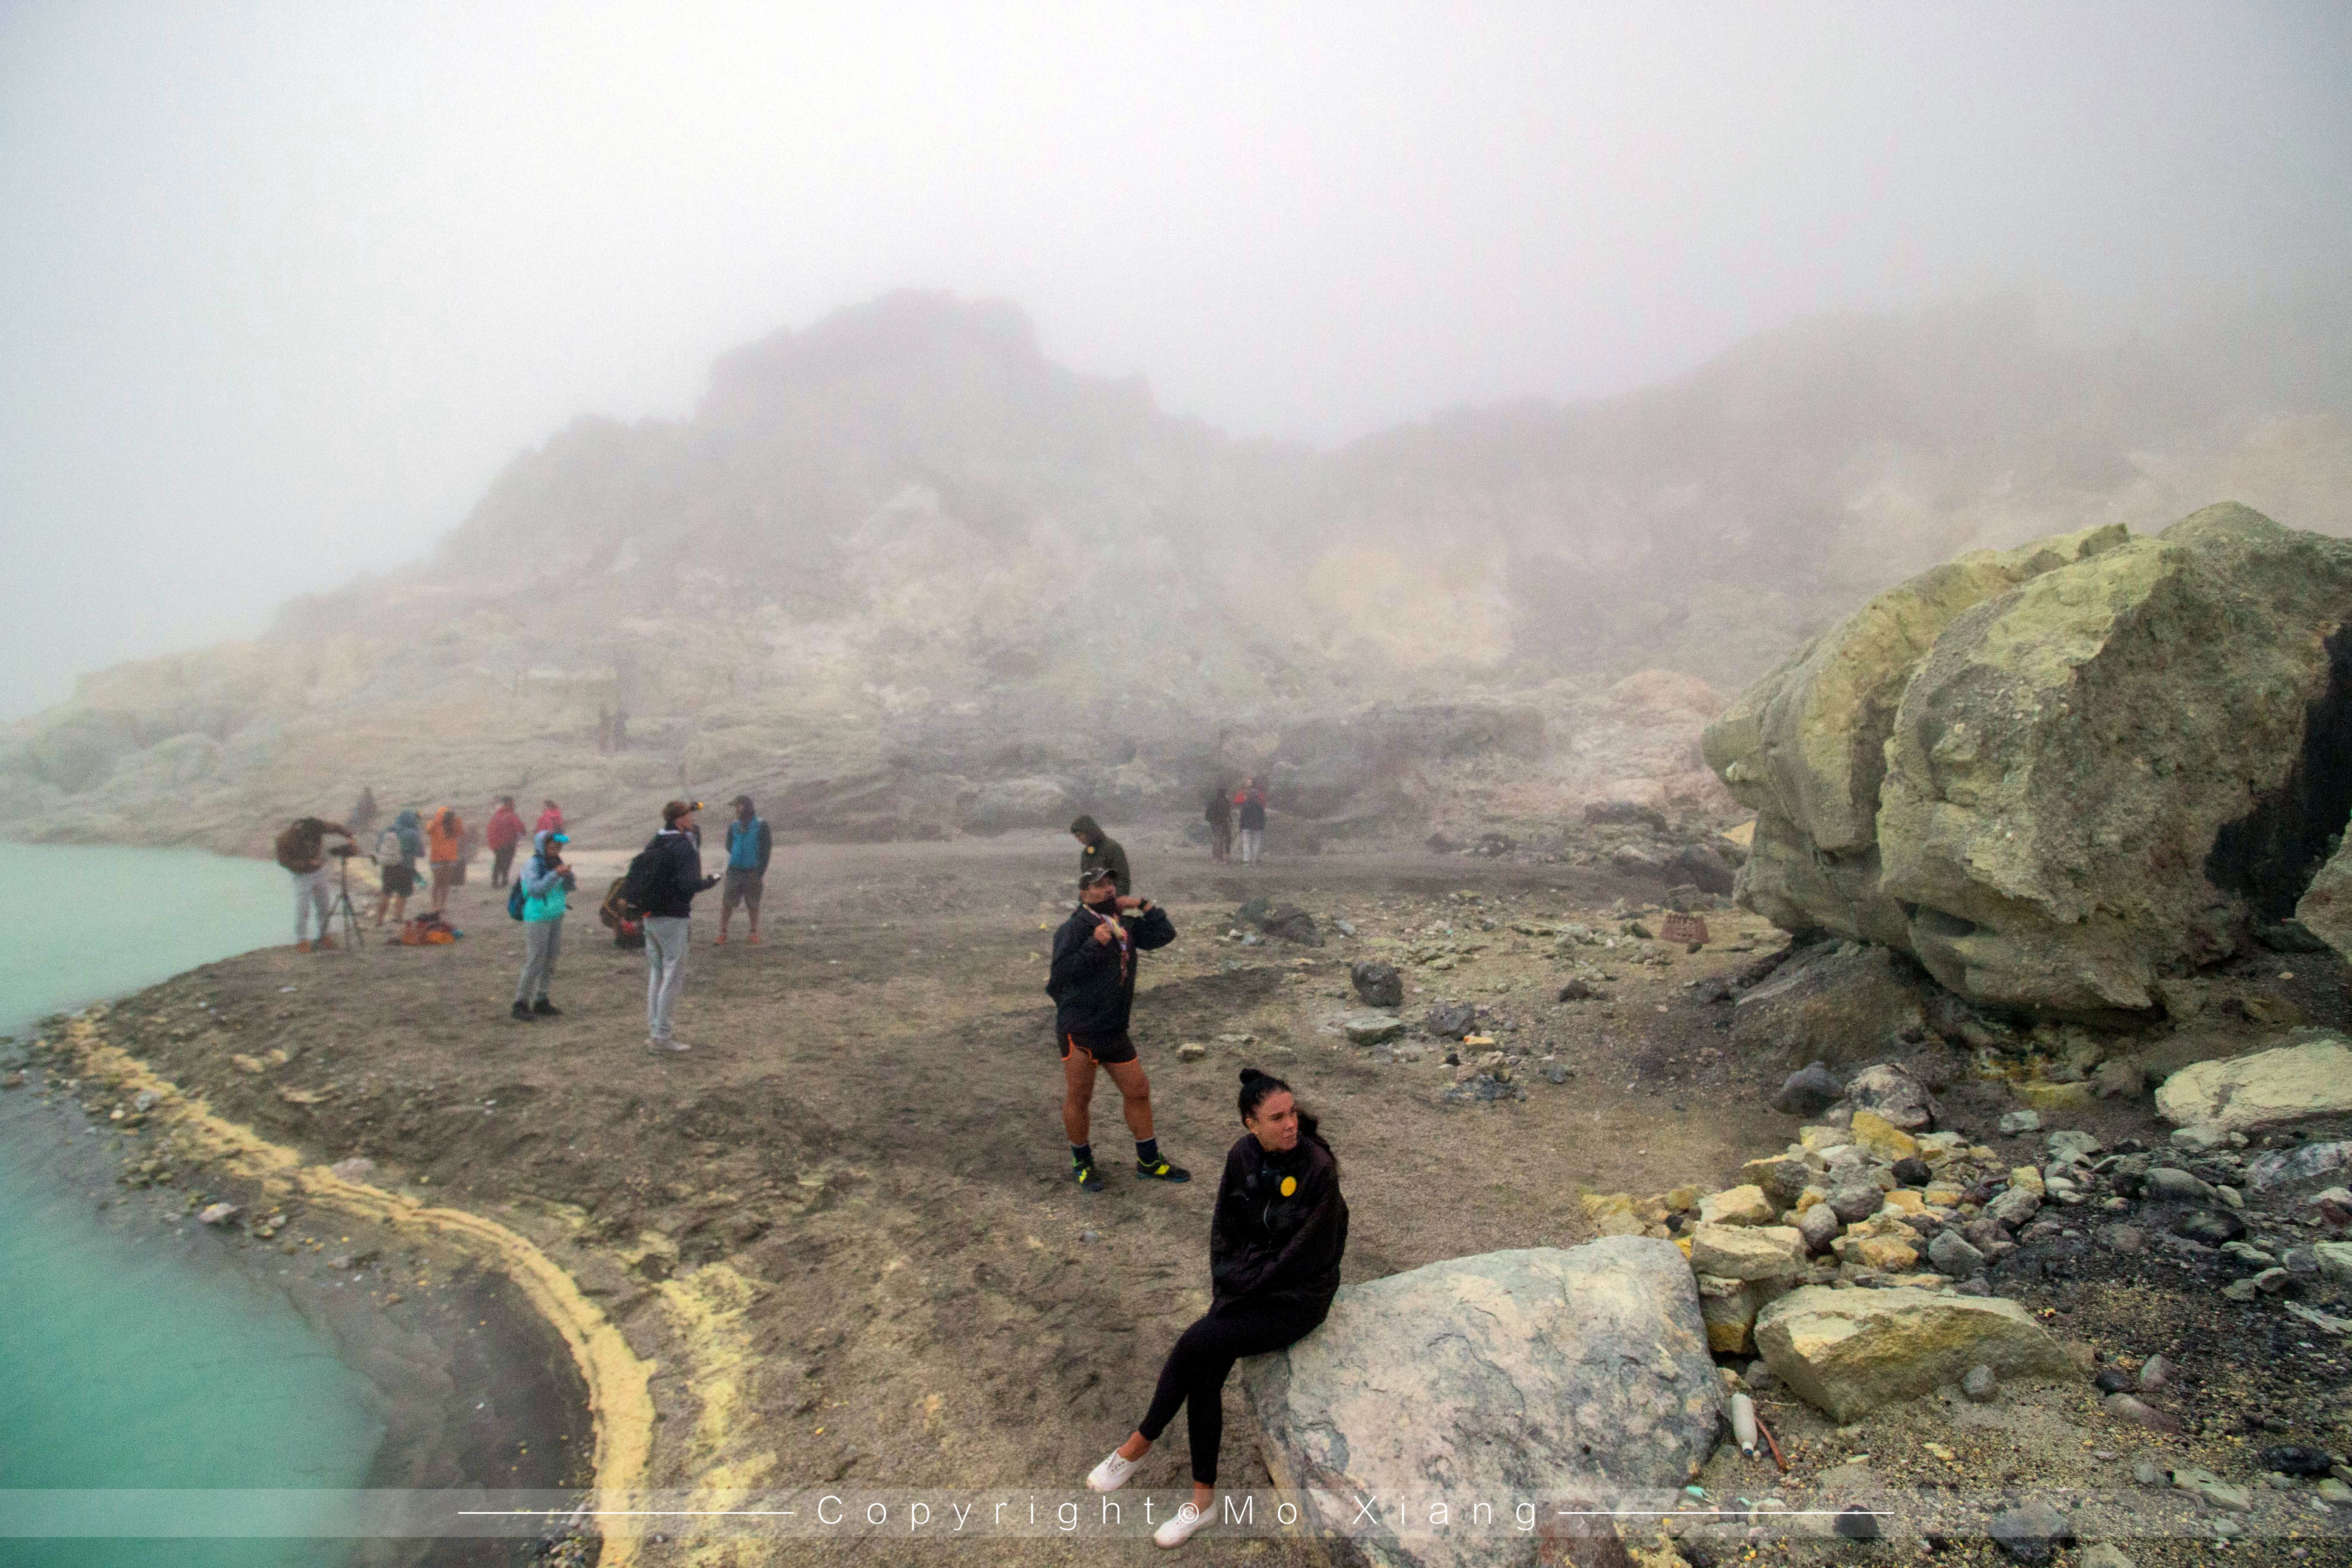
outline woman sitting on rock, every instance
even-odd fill
[[[1299,1109],[1288,1084],[1252,1068],[1242,1070],[1238,1109],[1246,1132],[1229,1152],[1213,1211],[1210,1253],[1213,1300],[1210,1312],[1183,1331],[1167,1359],[1148,1412],[1131,1436],[1088,1474],[1089,1488],[1106,1492],[1122,1486],[1181,1405],[1187,1408],[1194,1496],[1153,1537],[1163,1548],[1181,1545],[1210,1518],[1223,1426],[1222,1388],[1236,1359],[1286,1349],[1322,1323],[1338,1288],[1349,1215],[1339,1184],[1338,1163],[1313,1115]]]

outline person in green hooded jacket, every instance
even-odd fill
[[[1091,816],[1082,815],[1075,818],[1070,827],[1071,834],[1081,845],[1080,870],[1082,878],[1098,868],[1108,868],[1118,897],[1129,894],[1130,876],[1127,854],[1118,841],[1108,837]]]

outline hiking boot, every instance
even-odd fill
[[[1188,1170],[1173,1164],[1163,1157],[1148,1163],[1139,1159],[1136,1166],[1138,1177],[1178,1184],[1188,1183],[1192,1178]]]
[[[510,1011],[510,1016],[518,1021],[529,1022],[533,1020],[533,1013],[530,1007],[520,1000],[513,1003]]]
[[[298,953],[310,953],[312,950],[312,943],[307,939],[299,940],[295,945]]]
[[[530,1012],[537,1016],[553,1017],[562,1016],[562,1010],[552,1005],[547,997],[540,997],[530,1005]]]
[[[1092,1193],[1102,1191],[1106,1184],[1094,1163],[1090,1161],[1074,1163],[1074,1178],[1077,1185],[1084,1191]]]

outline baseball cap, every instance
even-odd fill
[[[549,834],[548,842],[551,844],[567,844],[571,841],[568,835],[559,831]]]
[[[672,800],[664,805],[662,815],[665,822],[674,822],[702,808],[702,803],[698,801]]]
[[[1097,882],[1113,879],[1113,873],[1109,866],[1100,866],[1083,870],[1079,875],[1078,885],[1081,889],[1091,886]]]

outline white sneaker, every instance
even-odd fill
[[[1090,1471],[1087,1479],[1087,1485],[1090,1489],[1099,1492],[1112,1491],[1123,1486],[1139,1464],[1140,1460],[1128,1460],[1115,1450]]]
[[[683,1052],[691,1048],[687,1043],[674,1038],[669,1040],[660,1040],[648,1037],[646,1047],[649,1051],[659,1052]]]
[[[1182,1544],[1206,1522],[1206,1517],[1192,1502],[1187,1501],[1181,1505],[1177,1514],[1160,1527],[1152,1538],[1161,1548],[1173,1548]]]

